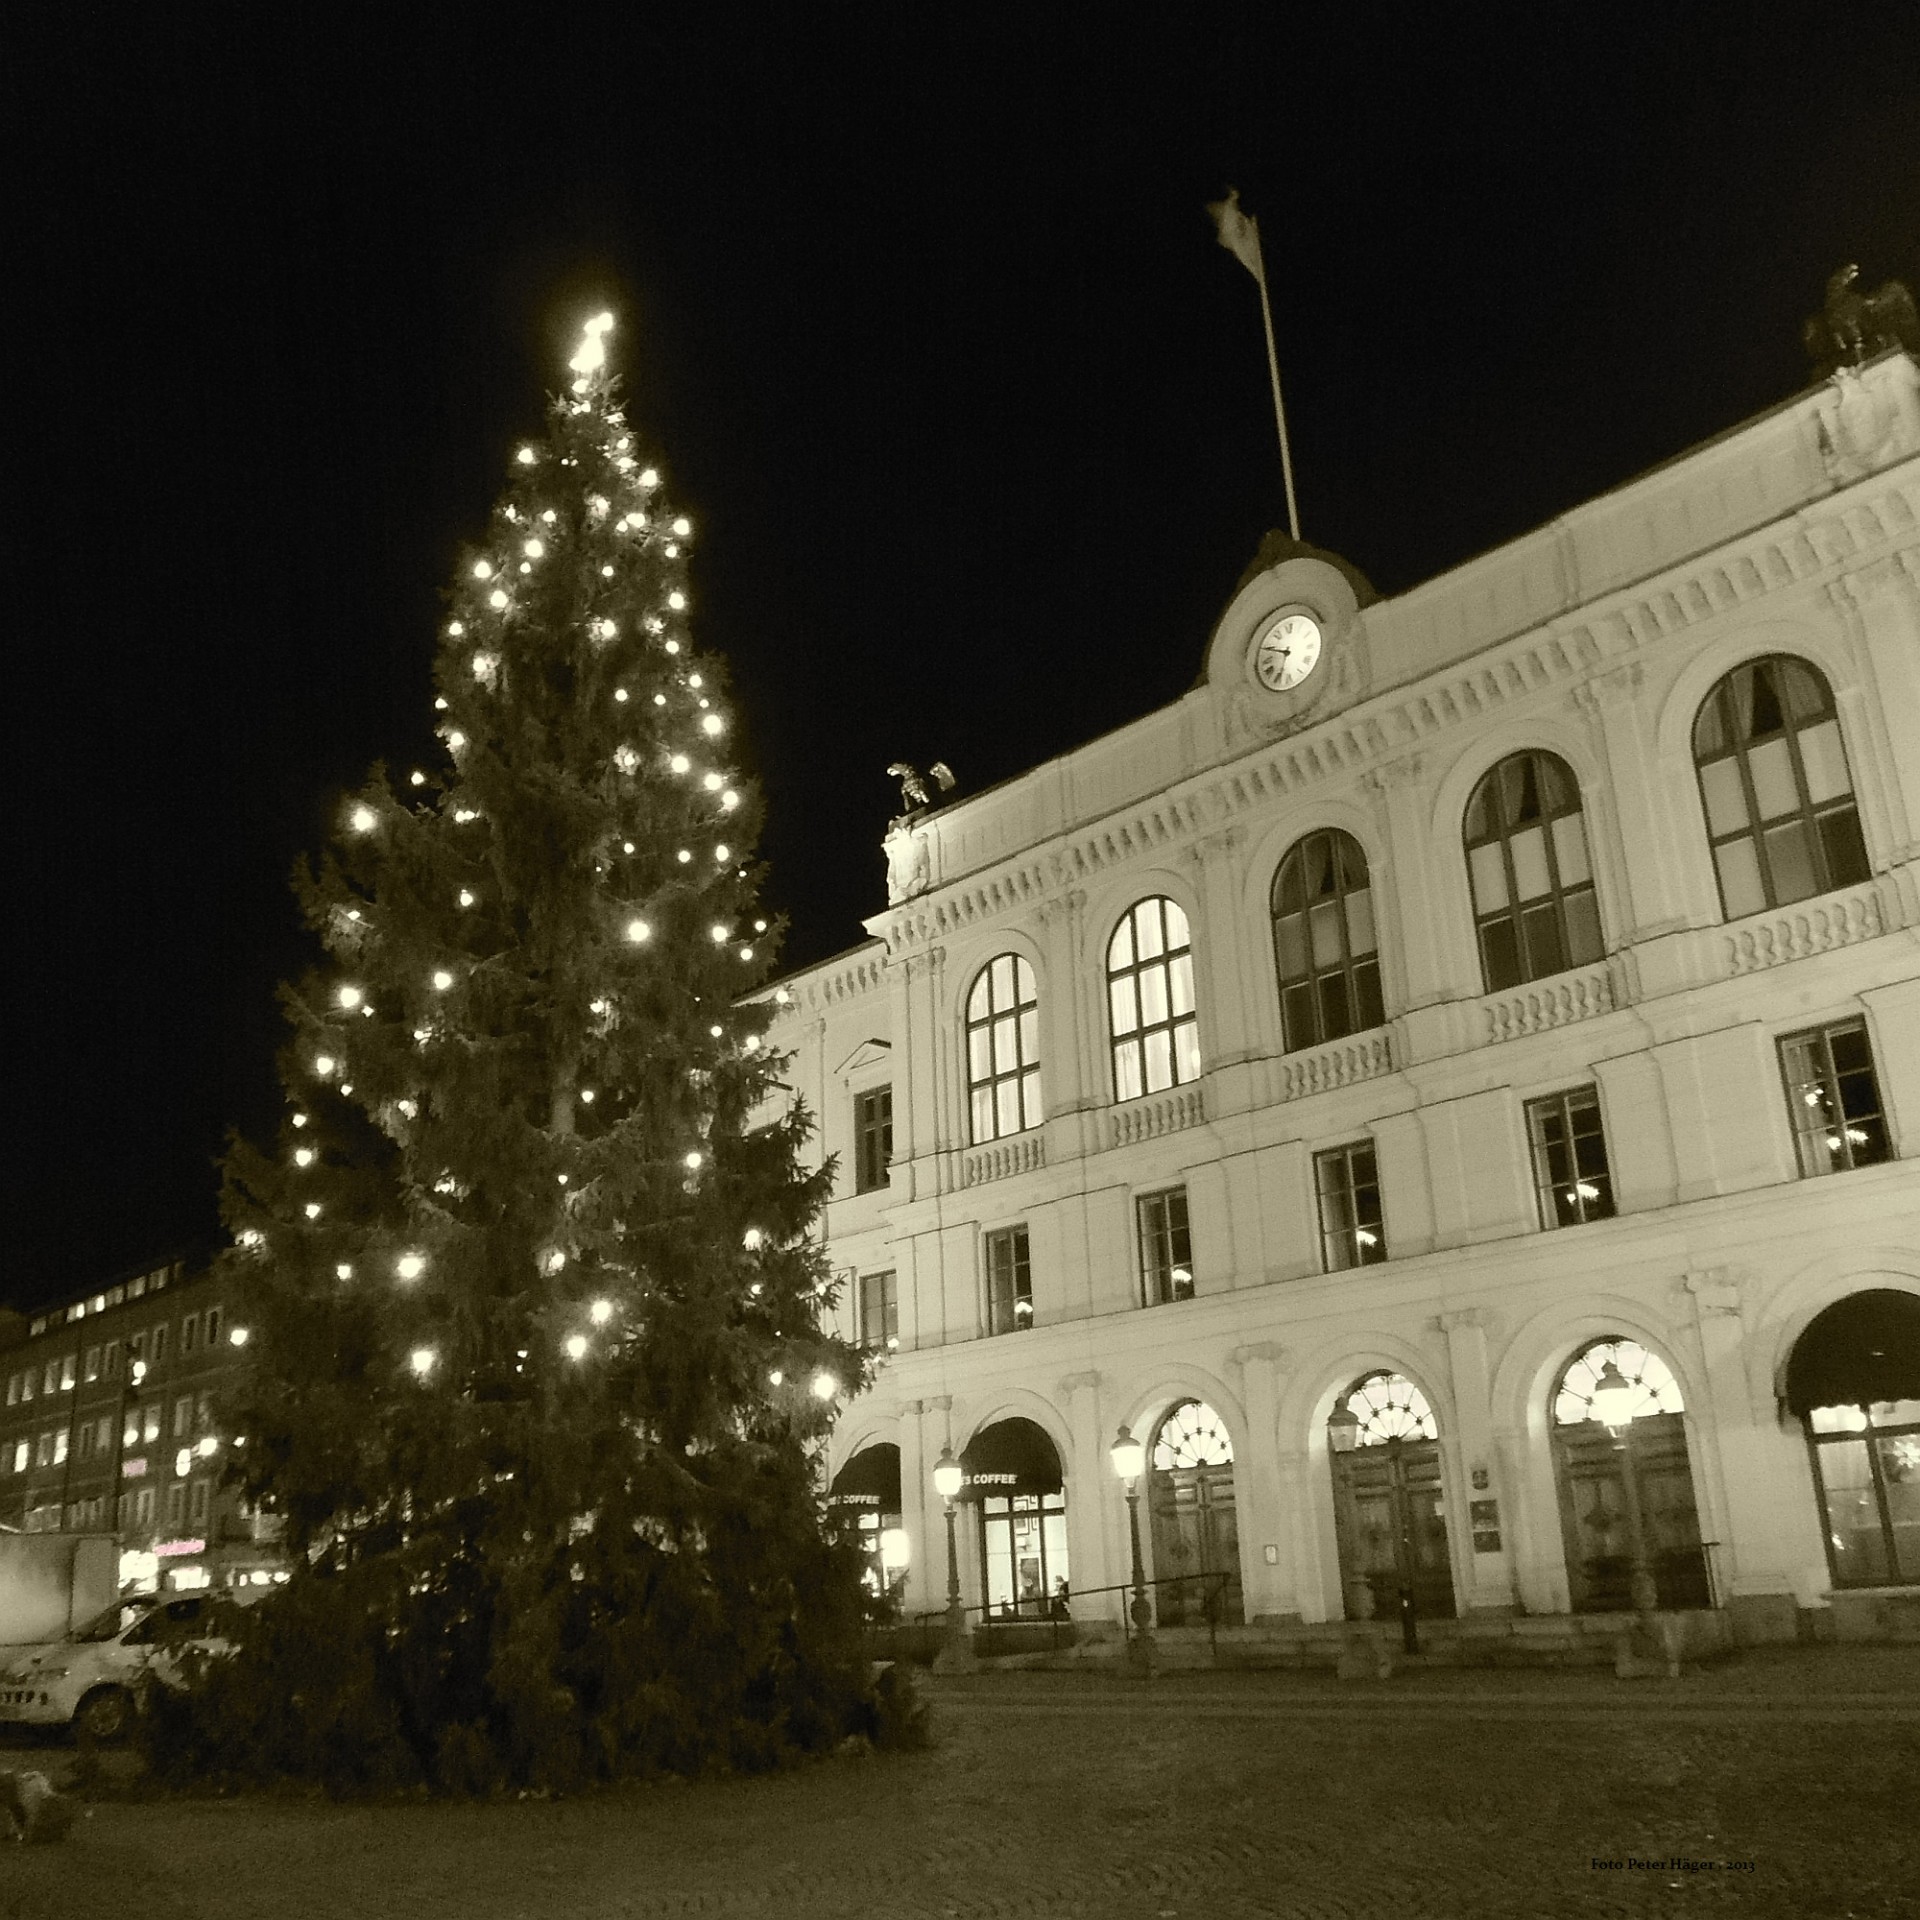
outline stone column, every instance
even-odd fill
[[[1485,1309],[1472,1307],[1442,1313],[1437,1320],[1448,1341],[1458,1456],[1467,1485],[1455,1492],[1449,1515],[1449,1529],[1464,1515],[1469,1531],[1454,1564],[1470,1569],[1463,1610],[1512,1613],[1514,1606],[1514,1577],[1510,1532],[1512,1500],[1506,1488],[1493,1440]]]
[[[1254,1031],[1248,1001],[1249,985],[1243,947],[1245,930],[1241,922],[1236,854],[1247,838],[1245,828],[1235,823],[1200,837],[1186,850],[1182,860],[1193,880],[1199,912],[1191,933],[1196,952],[1195,980],[1203,1069],[1217,1087],[1223,1071],[1243,1064],[1254,1049]],[[1222,1110],[1237,1110],[1246,1100],[1227,1098]]]
[[[908,1615],[929,1611],[944,1603],[944,1522],[931,1489],[931,1470],[940,1450],[937,1442],[929,1452],[922,1419],[929,1403],[916,1399],[904,1402],[898,1427],[901,1477],[902,1527],[909,1535],[909,1562],[904,1604]]]
[[[1411,753],[1369,770],[1361,783],[1385,821],[1386,854],[1370,877],[1378,927],[1385,999],[1408,1058],[1395,1057],[1395,1067],[1448,1047],[1444,1038],[1422,1045],[1430,1028],[1451,1032],[1451,1014],[1429,1012],[1478,987],[1453,979],[1438,904],[1443,895],[1434,867],[1429,795],[1423,783],[1428,768],[1425,754]]]
[[[1105,978],[1084,954],[1084,890],[1071,889],[1042,902],[1036,914],[1048,964],[1040,984],[1041,1084],[1046,1123],[1046,1154],[1051,1165],[1084,1155],[1093,1146],[1090,1131],[1105,1096],[1104,1062],[1100,1057],[1100,1014]]]
[[[1227,1357],[1241,1368],[1242,1401],[1247,1419],[1246,1455],[1236,1462],[1236,1492],[1245,1612],[1249,1624],[1298,1616],[1292,1557],[1288,1552],[1287,1513],[1278,1439],[1278,1399],[1281,1380],[1291,1361],[1289,1350],[1276,1342],[1262,1342],[1237,1347]]]
[[[1120,1583],[1129,1577],[1124,1544],[1116,1530],[1115,1510],[1121,1493],[1108,1456],[1111,1436],[1104,1431],[1101,1394],[1104,1375],[1092,1369],[1074,1373],[1057,1382],[1058,1399],[1066,1406],[1071,1438],[1071,1458],[1065,1464],[1070,1588],[1075,1594]],[[1125,1595],[1105,1592],[1083,1604],[1077,1598],[1072,1604],[1076,1620],[1122,1622]]]
[[[1642,721],[1643,665],[1635,659],[1599,673],[1572,690],[1570,701],[1587,722],[1607,774],[1601,794],[1584,795],[1590,856],[1597,874],[1610,882],[1614,923],[1605,928],[1608,949],[1639,944],[1684,927],[1670,810],[1659,803],[1657,758]],[[1612,835],[1595,830],[1607,825],[1606,808],[1612,810]]]
[[[1829,589],[1831,600],[1865,658],[1868,686],[1850,700],[1851,689],[1836,688],[1856,793],[1871,848],[1879,825],[1886,857],[1903,864],[1920,858],[1920,702],[1920,557],[1907,551],[1838,579]]]

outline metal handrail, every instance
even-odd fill
[[[1234,1576],[1227,1570],[1212,1570],[1206,1572],[1164,1576],[1141,1583],[1147,1588],[1201,1586],[1204,1590],[1201,1606],[1208,1626],[1210,1657],[1217,1665],[1217,1632],[1222,1600]],[[996,1615],[991,1607],[981,1602],[961,1606],[962,1619],[979,1616],[979,1628],[991,1632],[995,1627],[1051,1627],[1050,1650],[1059,1650],[1061,1629],[1075,1629],[1079,1624],[1070,1613]],[[1107,1594],[1132,1595],[1136,1586],[1131,1580],[1096,1587],[1069,1589],[1068,1604]],[[923,1630],[948,1618],[948,1608],[923,1609],[893,1624]],[[1120,1608],[1123,1637],[1130,1643],[1135,1632],[1127,1606]]]

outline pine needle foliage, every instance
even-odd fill
[[[282,1522],[294,1580],[244,1619],[241,1654],[155,1723],[171,1771],[315,1778],[338,1790],[560,1788],[652,1769],[769,1765],[867,1725],[855,1556],[824,1519],[811,1462],[838,1396],[864,1384],[863,1357],[822,1329],[833,1283],[814,1229],[831,1177],[801,1159],[812,1120],[783,1093],[762,984],[779,934],[756,909],[759,794],[731,763],[725,673],[690,637],[689,524],[669,506],[596,351],[592,328],[571,390],[550,402],[545,438],[519,450],[485,536],[459,563],[435,662],[443,762],[396,785],[380,767],[342,807],[336,842],[294,884],[328,960],[284,994],[286,1119],[271,1151],[236,1140],[225,1162],[224,1203],[250,1364],[229,1415],[245,1496]]]

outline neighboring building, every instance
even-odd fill
[[[215,1419],[215,1399],[237,1353],[220,1285],[176,1260],[37,1313],[25,1325],[25,1338],[0,1349],[0,1525],[27,1531],[115,1532],[120,1536],[122,1585],[170,1590],[266,1583],[279,1568],[273,1521],[246,1511],[234,1490],[221,1488],[227,1445]]]
[[[1313,1623],[1393,1610],[1553,1613],[1626,1607],[1650,1580],[1665,1607],[1720,1605],[1744,1636],[1888,1631],[1920,1619],[1920,411],[1915,365],[1897,353],[1835,379],[1526,537],[1388,601],[1338,557],[1273,538],[1216,625],[1198,684],[1174,705],[978,796],[904,814],[887,838],[891,902],[861,946],[783,981],[772,1034],[840,1169],[826,1224],[846,1332],[884,1353],[875,1387],[844,1410],[829,1466],[906,1568],[907,1607],[937,1609],[946,1590],[942,1515],[929,1473],[949,1443],[971,1475],[958,1535],[967,1603],[1040,1614],[1070,1585],[1076,1616],[1115,1618],[1129,1564],[1127,1511],[1108,1451],[1123,1424],[1148,1447],[1142,1543],[1157,1590],[1161,1622],[1193,1618],[1210,1584],[1232,1617]],[[1595,1416],[1618,1377],[1635,1414],[1620,1445]]]

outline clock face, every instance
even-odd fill
[[[1301,684],[1314,670],[1320,658],[1322,643],[1320,628],[1312,618],[1302,613],[1286,613],[1271,623],[1257,643],[1254,662],[1256,674],[1263,685],[1272,691],[1287,691]]]

